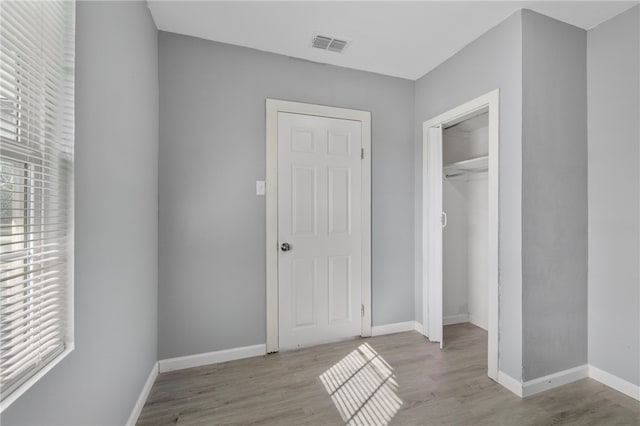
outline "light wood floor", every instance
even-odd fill
[[[312,348],[160,374],[143,409],[137,425],[203,425],[226,424],[300,425],[381,424],[424,425],[640,425],[640,403],[591,379],[585,379],[522,400],[486,377],[486,332],[470,324],[459,324],[445,327],[445,349],[441,350],[416,332],[408,332],[319,346]]]

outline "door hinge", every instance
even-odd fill
[[[361,159],[364,159],[364,148],[361,148]]]
[[[365,313],[365,308],[363,304],[361,304],[361,316],[364,317]]]

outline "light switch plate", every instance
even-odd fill
[[[265,185],[265,181],[256,181],[256,195],[265,195],[266,186]]]

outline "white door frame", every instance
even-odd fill
[[[362,182],[362,215],[361,219],[362,233],[361,245],[362,249],[362,297],[363,313],[361,319],[361,337],[371,336],[371,174],[371,112],[272,99],[266,99],[266,327],[266,353],[278,352],[279,348],[278,299],[278,190],[277,186],[278,174],[277,162],[278,122],[278,113],[282,112],[351,120],[361,122],[363,156],[361,172]]]
[[[488,376],[497,382],[498,370],[498,363],[499,331],[498,327],[499,311],[499,88],[486,94],[457,107],[423,123],[423,143],[422,218],[422,273],[423,313],[423,328],[426,334],[429,329],[429,291],[427,249],[428,245],[427,226],[429,217],[428,200],[428,181],[427,158],[428,128],[439,126],[445,127],[488,107],[489,122],[488,127],[489,138],[488,145],[489,158],[488,185],[488,311]]]

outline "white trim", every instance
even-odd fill
[[[21,385],[9,394],[4,400],[0,401],[0,414],[6,409],[37,382],[47,373],[71,353],[74,349],[74,343],[70,341],[67,345],[66,349],[54,358]]]
[[[414,330],[419,333],[426,337],[427,337],[424,326],[420,323],[418,321],[414,321]]]
[[[589,377],[605,385],[630,397],[640,401],[640,386],[636,385],[621,378],[589,364],[588,371]]]
[[[364,158],[362,162],[362,191],[361,195],[362,215],[361,219],[362,233],[362,256],[361,285],[362,291],[361,300],[365,310],[361,325],[361,337],[367,337],[372,335],[371,296],[371,112],[272,99],[266,99],[266,304],[266,349],[268,353],[277,352],[279,348],[278,337],[278,245],[277,218],[277,136],[278,112],[284,112],[361,121],[362,143],[364,150]]]
[[[499,219],[500,209],[499,186],[500,175],[499,170],[500,111],[499,90],[495,90],[487,95],[487,101],[489,108],[489,124],[488,128],[489,138],[489,148],[488,199],[489,212],[487,237],[488,235],[488,311],[487,320],[488,342],[488,376],[496,380],[499,366],[499,281]]]
[[[522,383],[522,389],[523,397],[527,397],[547,390],[551,389],[589,377],[589,370],[587,364],[584,365],[568,369]]]
[[[148,397],[159,372],[158,362],[155,362],[145,383],[138,398],[126,423],[126,426],[134,426],[137,422],[146,401]]]
[[[396,333],[410,331],[418,331],[419,324],[415,321],[407,321],[405,322],[401,322],[382,325],[372,327],[372,336],[377,336]]]
[[[521,398],[523,397],[523,387],[521,381],[515,379],[510,376],[502,371],[498,371],[497,378],[497,382],[501,385]]]
[[[462,323],[466,323],[470,321],[470,316],[467,314],[457,314],[459,315],[455,315],[445,316],[443,318],[443,325],[450,325]]]
[[[484,321],[481,321],[478,317],[472,316],[474,315],[469,314],[469,322],[474,325],[478,327],[483,329],[483,330],[487,331],[488,327],[485,321],[487,320],[485,318]]]
[[[171,358],[158,361],[159,371],[161,373],[213,364],[253,357],[266,355],[266,348],[265,344],[241,347],[211,352]]]
[[[498,383],[506,388],[521,398],[525,398],[532,395],[583,379],[589,377],[589,365],[583,365],[558,372],[522,383],[520,380],[515,379],[502,371],[498,371]]]
[[[429,327],[429,303],[428,296],[427,253],[428,211],[425,207],[428,203],[428,195],[425,183],[427,170],[424,156],[427,144],[428,128],[445,125],[487,108],[489,113],[488,131],[489,135],[489,162],[488,185],[489,200],[488,227],[488,338],[488,377],[498,381],[499,369],[498,358],[499,336],[499,208],[499,88],[453,109],[423,123],[423,175],[422,196],[423,200],[422,223],[422,260],[423,326],[426,331]]]

